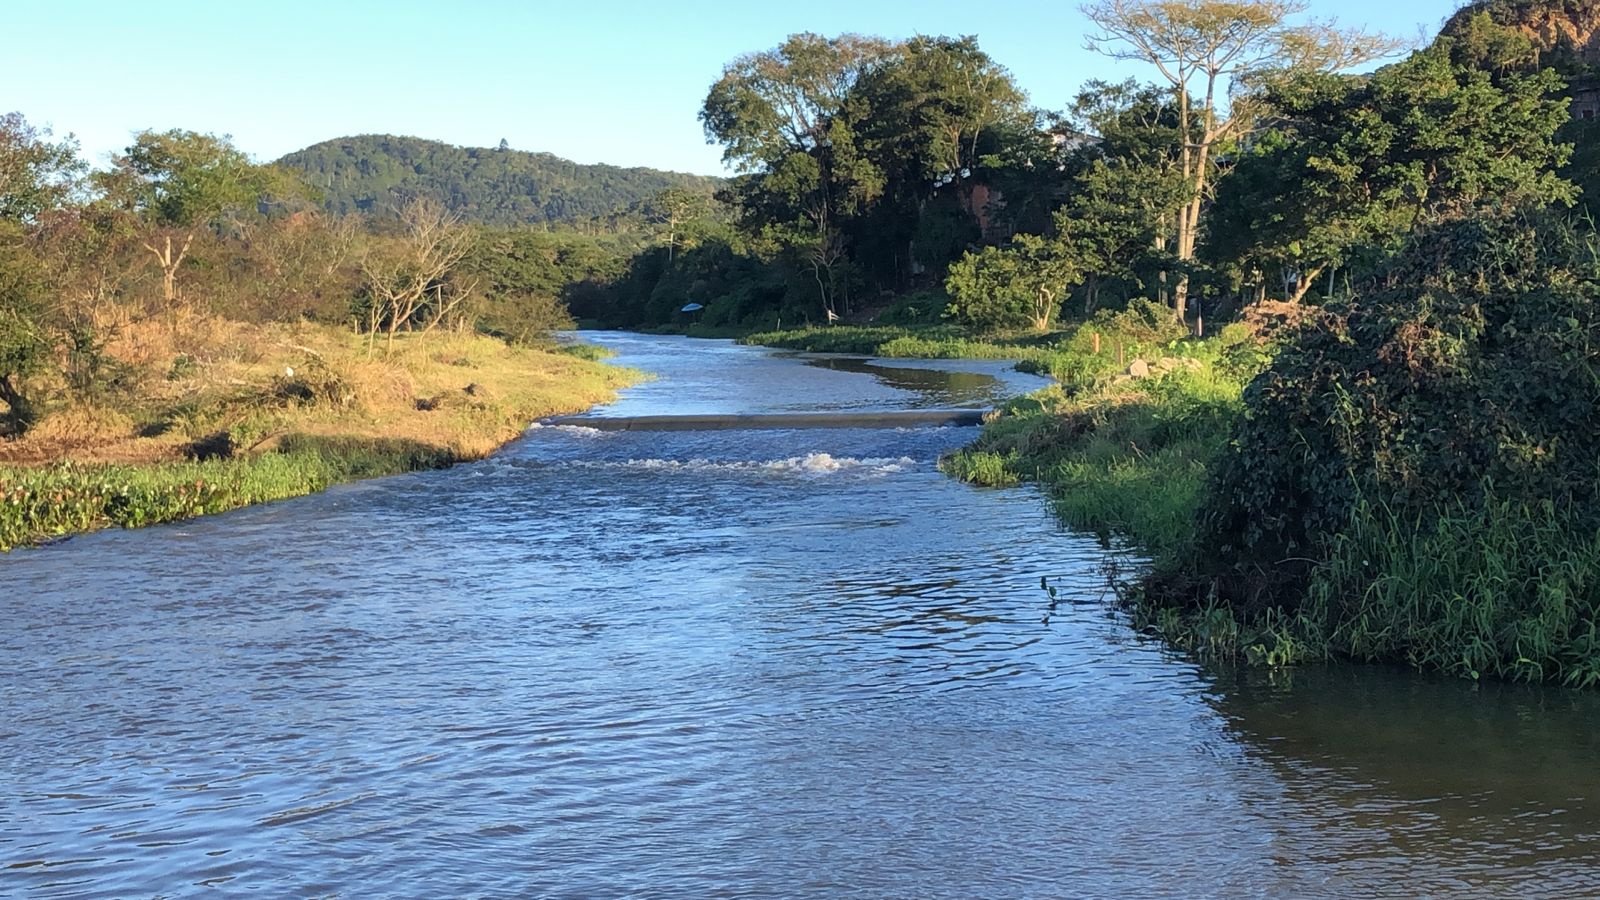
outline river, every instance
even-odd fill
[[[484,463],[339,487],[323,494],[171,526],[90,535],[0,558],[0,894],[109,897],[186,895],[212,887],[267,896],[1169,896],[1353,894],[1575,895],[1600,893],[1600,699],[1590,693],[1437,679],[1376,667],[1307,668],[1277,675],[1213,673],[1135,634],[1107,603],[1105,568],[1128,557],[1091,536],[1060,531],[1035,489],[976,490],[941,476],[935,459],[973,437],[971,429],[638,433],[539,427]],[[721,342],[608,334],[596,337],[657,376],[596,415],[981,406],[1034,383],[996,363],[878,363],[809,359]],[[1063,602],[1050,611],[1039,578],[1056,578]]]

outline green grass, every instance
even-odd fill
[[[372,439],[329,439],[290,435],[278,451],[251,457],[138,465],[89,465],[66,462],[44,467],[0,467],[0,551],[62,535],[114,527],[132,528],[195,517],[316,492],[341,482],[445,466],[456,460],[450,452],[411,441]]]
[[[614,357],[618,355],[616,350],[599,345],[586,343],[577,343],[575,344],[563,344],[557,348],[559,352],[590,362],[600,362]]]
[[[1240,413],[1239,382],[1209,369],[1196,373],[1185,370],[1160,378],[1100,385],[1064,384],[1011,402],[973,445],[944,459],[944,471],[964,481],[985,486],[1004,486],[1033,480],[1048,488],[1061,519],[1076,527],[1129,538],[1156,554],[1174,551],[1187,541],[1205,484],[1206,466],[1224,446],[1233,417]]]
[[[1315,626],[1308,635],[1325,635],[1331,652],[1359,659],[1404,659],[1416,666],[1476,678],[1488,675],[1529,681],[1555,681],[1587,687],[1600,682],[1600,535],[1576,512],[1550,504],[1497,500],[1479,508],[1460,507],[1441,512],[1431,521],[1404,520],[1380,503],[1360,505],[1349,529],[1339,536],[1326,561],[1314,570],[1306,600],[1306,619]]]
[[[919,359],[974,359],[1041,360],[1047,358],[1054,342],[1063,335],[1059,332],[975,336],[953,326],[832,326],[751,333],[740,338],[742,343],[813,352],[840,353],[886,358]]]

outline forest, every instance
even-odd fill
[[[609,218],[671,188],[710,195],[720,179],[638,168],[578,164],[549,154],[515,150],[504,144],[494,149],[459,147],[436,141],[389,135],[365,135],[329,140],[284,156],[276,165],[298,172],[302,181],[316,192],[324,209],[333,214],[392,214],[406,198],[429,196],[468,222],[498,227],[575,225]]]

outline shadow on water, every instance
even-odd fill
[[[1297,844],[1316,834],[1319,845],[1302,849],[1327,858],[1368,859],[1368,876],[1409,880],[1416,890],[1498,886],[1519,882],[1600,886],[1600,870],[1593,862],[1600,843],[1600,742],[1600,696],[1571,690],[1506,683],[1479,684],[1384,666],[1345,665],[1273,672],[1220,672],[1210,702],[1248,753],[1272,766],[1294,808],[1308,812],[1319,827],[1294,832]]]
[[[876,360],[854,357],[805,358],[806,365],[831,371],[870,375],[885,386],[920,395],[933,405],[977,405],[993,403],[1008,393],[1002,380],[990,374],[968,371],[956,371],[888,365]]]

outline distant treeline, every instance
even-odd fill
[[[467,222],[500,227],[579,224],[607,218],[672,188],[709,195],[720,183],[720,179],[651,169],[579,164],[548,154],[509,149],[469,148],[418,138],[387,135],[362,135],[326,141],[284,156],[277,164],[300,173],[327,211],[336,214],[392,214],[408,199],[431,198]]]

